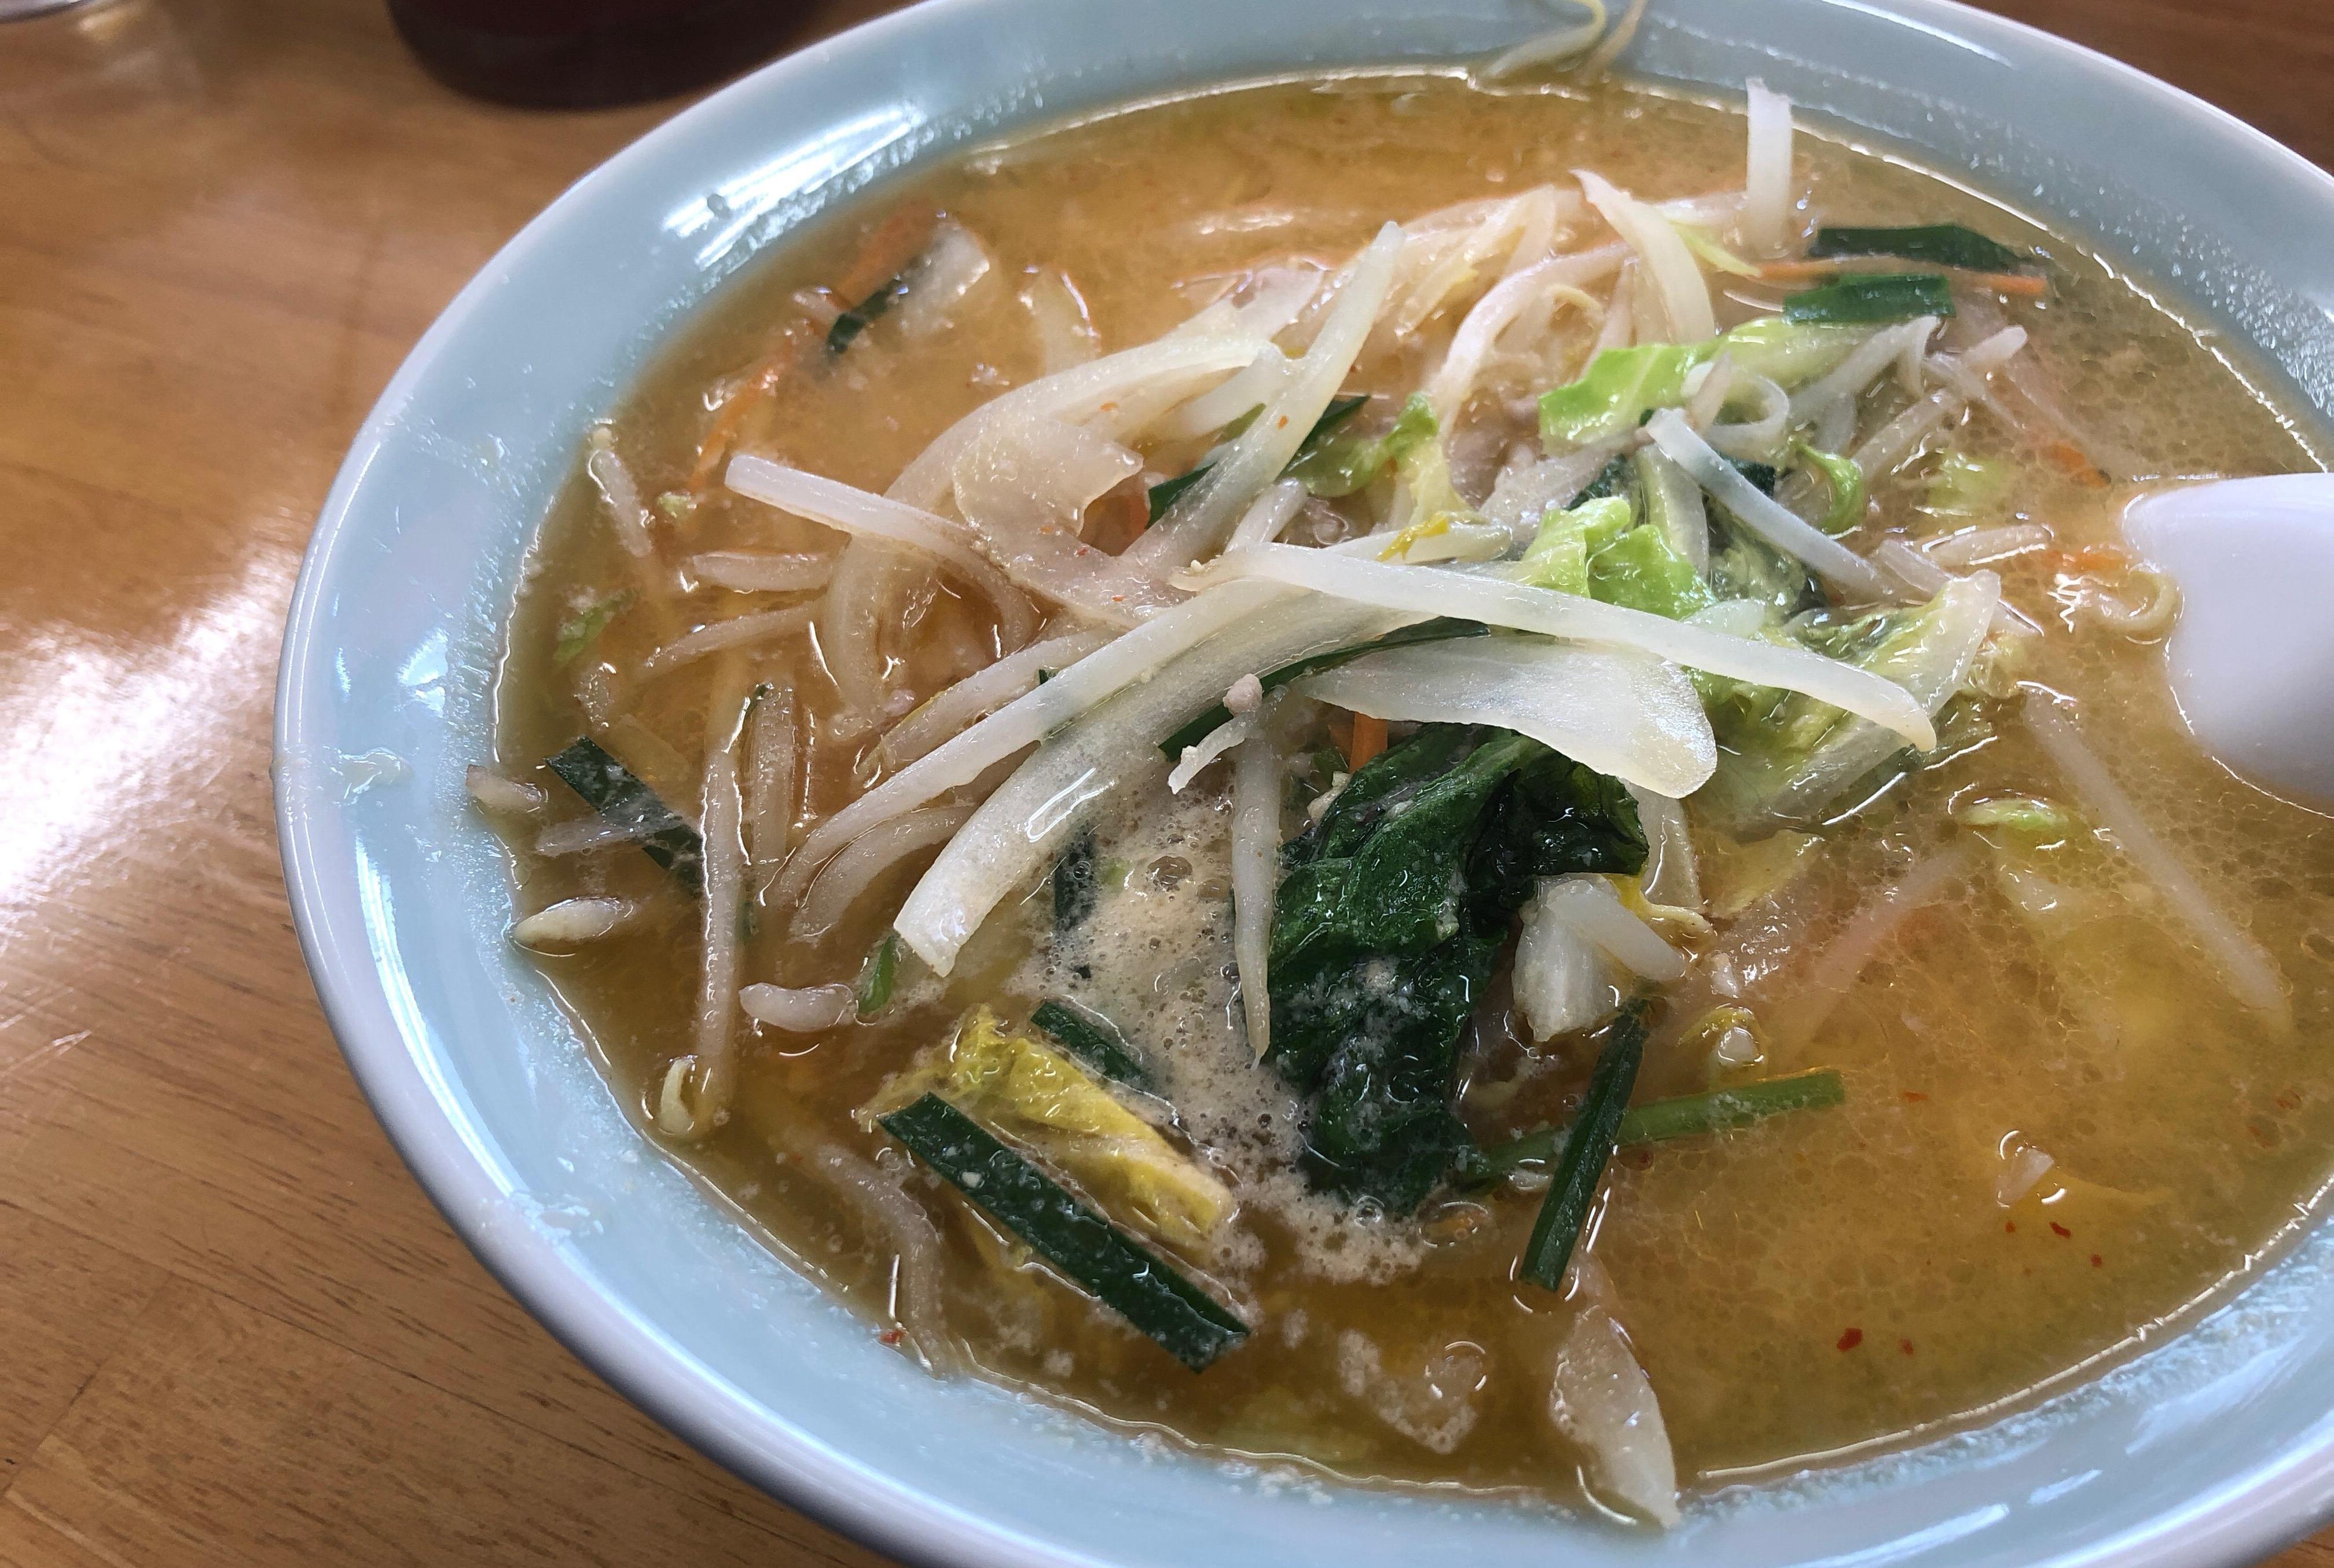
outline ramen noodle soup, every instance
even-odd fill
[[[848,205],[724,289],[591,438],[543,531],[508,633],[496,749],[470,786],[513,850],[516,924],[644,1130],[934,1376],[984,1378],[1197,1449],[1352,1477],[1551,1498],[1659,1525],[1704,1487],[1968,1424],[2146,1342],[2245,1276],[2305,1215],[2328,1170],[2334,1108],[2307,1047],[2326,1030],[2334,845],[2316,814],[2233,779],[2187,737],[2163,675],[2176,592],[2119,542],[2124,504],[2181,479],[2312,467],[2303,439],[2215,347],[2075,245],[1933,175],[1808,133],[1773,93],[1713,105],[1610,82],[1493,89],[1441,74],[1287,82],[1152,104],[989,148]]]

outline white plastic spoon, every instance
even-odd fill
[[[2200,746],[2233,770],[2277,792],[2334,801],[2334,474],[2315,473],[2211,482],[2141,498],[2126,509],[2122,529],[2135,551],[2178,584],[2182,609],[2166,647],[2169,682],[2185,720]]]

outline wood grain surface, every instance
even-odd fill
[[[276,646],[303,544],[344,447],[400,358],[469,274],[564,185],[678,106],[580,114],[526,114],[463,101],[429,82],[366,0],[118,0],[0,31],[0,1565],[150,1565],[869,1563],[869,1555],[725,1475],[614,1396],[509,1300],[442,1225],[372,1122],[322,1023],[289,927],[269,807],[268,736]],[[2323,162],[2334,162],[2334,32],[2319,0],[2006,0],[1998,8],[2085,40],[2213,96]],[[808,9],[805,39],[878,9],[873,0],[827,0]],[[2281,1558],[2287,1568],[2334,1564],[2334,1541]]]

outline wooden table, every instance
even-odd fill
[[[117,0],[81,13],[0,29],[0,1565],[622,1564],[873,1561],[699,1457],[603,1387],[505,1296],[439,1219],[371,1121],[323,1027],[291,933],[275,853],[267,773],[273,667],[298,558],[342,451],[401,355],[458,286],[542,203],[673,107],[555,116],[505,111],[458,100],[423,77],[366,0]],[[2002,9],[2078,35],[2222,100],[2320,159],[2334,164],[2334,43],[2310,0],[2001,0]],[[873,0],[826,0],[810,31],[854,21]],[[2334,1564],[2333,1539],[2299,1547],[2284,1563]]]

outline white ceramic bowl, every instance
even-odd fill
[[[589,421],[611,406],[674,322],[794,224],[894,170],[1017,125],[1179,87],[1313,66],[1465,59],[1549,24],[1533,0],[934,0],[784,60],[674,120],[575,186],[496,257],[413,351],[358,438],[322,515],[291,615],[278,694],[277,787],[282,844],[300,933],[330,1020],[383,1123],[452,1223],[518,1297],[617,1387],[735,1470],[870,1544],[924,1563],[1413,1567],[1419,1563],[1830,1564],[2225,1563],[2262,1554],[2334,1513],[2334,1241],[2314,1234],[2236,1300],[2141,1359],[1988,1429],[1788,1483],[1735,1489],[1695,1504],[1683,1528],[1655,1537],[1509,1505],[1297,1484],[1157,1450],[978,1384],[931,1380],[789,1268],[628,1126],[542,982],[503,940],[509,890],[498,850],[463,803],[461,768],[487,752],[489,682],[523,552]],[[2069,230],[2242,344],[2299,404],[2334,409],[2334,180],[2216,111],[2090,53],[1940,0],[1658,0],[1626,63],[1644,75],[1737,91],[1752,72],[1795,98],[1815,124],[1911,153]],[[345,761],[381,751],[409,765],[386,775]]]

